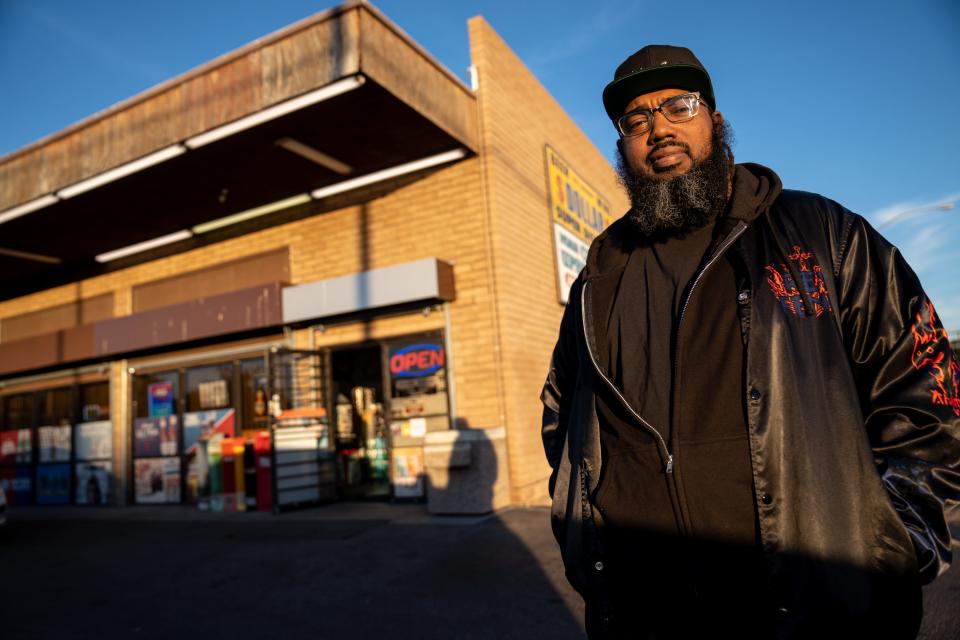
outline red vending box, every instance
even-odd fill
[[[261,511],[271,511],[273,506],[272,493],[272,470],[270,436],[269,432],[261,431],[254,436],[254,447],[256,462],[256,495],[257,509]]]

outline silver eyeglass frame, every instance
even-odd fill
[[[667,98],[656,107],[651,109],[645,108],[640,108],[629,111],[616,119],[615,126],[621,138],[633,137],[645,133],[650,130],[656,112],[660,112],[670,123],[680,123],[689,121],[698,115],[700,106],[704,103],[699,91],[680,94]],[[690,116],[677,120],[672,119],[663,109],[664,105],[672,101],[682,98],[687,98],[692,96],[695,100]],[[648,125],[643,130],[631,133],[626,133],[624,127],[625,119],[640,113],[648,113]]]

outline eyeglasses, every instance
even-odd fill
[[[678,123],[689,121],[697,115],[702,100],[698,91],[674,96],[666,100],[654,109],[639,108],[627,113],[616,120],[617,129],[622,137],[630,137],[644,133],[651,128],[655,112],[660,112],[669,122]]]

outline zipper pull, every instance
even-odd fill
[[[668,475],[673,473],[673,456],[672,454],[668,454],[667,465],[666,463],[665,471]]]

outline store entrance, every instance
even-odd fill
[[[391,493],[389,473],[388,429],[384,408],[382,347],[377,344],[332,351],[331,357],[331,371],[337,450],[344,497],[357,499],[374,498],[389,498]]]

